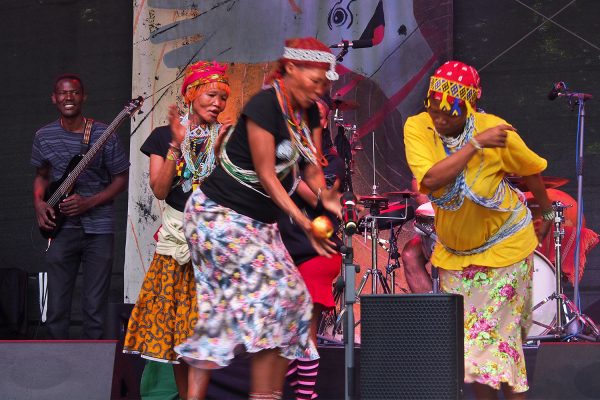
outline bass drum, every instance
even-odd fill
[[[537,308],[535,308],[540,302],[552,295],[556,290],[556,279],[555,268],[549,260],[539,252],[535,250],[534,257],[534,265],[532,285],[532,306],[534,309],[532,312],[532,324],[527,333],[527,337],[544,335],[548,333],[556,321],[556,300],[553,299],[541,305]]]

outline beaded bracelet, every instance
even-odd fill
[[[469,141],[473,146],[474,147],[478,150],[482,150],[483,148],[479,142],[474,138],[476,137],[472,137]]]
[[[555,217],[555,211],[552,209],[549,209],[542,211],[542,219],[546,221],[553,221]]]
[[[170,142],[169,145],[169,147],[176,150],[176,151],[180,151],[181,149],[181,144],[179,145],[174,144],[174,142]]]

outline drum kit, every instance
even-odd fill
[[[357,196],[358,201],[367,213],[358,220],[358,233],[363,235],[365,244],[370,239],[371,263],[364,273],[356,291],[356,303],[371,278],[371,293],[395,294],[396,290],[395,271],[402,266],[397,241],[400,230],[409,230],[420,236],[423,254],[429,260],[436,242],[434,209],[430,203],[423,203],[415,209],[408,201],[417,197],[418,193],[407,190],[396,191],[379,194],[375,180],[375,154],[373,154],[373,189],[370,194]],[[576,306],[563,294],[560,261],[553,263],[541,252],[535,251],[533,256],[532,325],[527,334],[527,341],[532,342],[547,339],[558,339],[567,332],[581,331],[585,325],[597,338],[600,334],[594,322],[579,312]],[[334,122],[338,129],[338,137],[336,141],[338,152],[345,160],[346,168],[345,190],[352,191],[351,177],[353,173],[353,156],[363,149],[357,134],[357,125],[344,122],[342,111],[357,109],[358,103],[333,98]],[[341,333],[342,319],[346,310],[343,300],[343,281],[341,286],[339,282],[335,285],[334,293],[338,307],[322,321],[319,331],[321,338]],[[554,247],[556,252],[560,253],[562,236],[563,210],[569,206],[556,200],[552,205],[557,216],[554,222]],[[546,189],[555,189],[568,183],[568,178],[548,177],[542,177]],[[528,190],[523,178],[518,176],[507,176],[507,180],[513,186],[524,192]],[[378,247],[382,247],[388,253],[388,261],[385,267],[385,275],[378,266]],[[380,238],[380,232],[389,231],[389,240]],[[437,292],[438,287],[434,279],[432,292]],[[343,265],[341,279],[345,280]],[[560,254],[557,254],[555,260],[561,260]],[[401,287],[402,292],[409,293],[407,289]],[[412,225],[406,223],[414,218]],[[329,335],[322,335],[327,330]]]
[[[357,196],[357,202],[367,213],[357,220],[357,232],[363,235],[365,244],[370,242],[371,261],[357,287],[355,297],[357,303],[371,278],[371,293],[375,294],[381,291],[386,294],[392,294],[396,292],[396,270],[401,267],[400,254],[397,243],[398,235],[405,223],[414,218],[414,208],[408,202],[418,194],[408,191],[398,191],[379,194],[375,180],[375,154],[373,154],[373,185],[371,194]],[[344,122],[343,112],[359,108],[356,102],[333,98],[332,102],[333,120],[338,132],[335,141],[338,153],[345,163],[345,177],[343,181],[343,190],[352,192],[352,176],[354,172],[354,157],[358,151],[362,151],[363,147],[357,134],[357,125]],[[334,285],[334,297],[338,306],[332,313],[325,315],[319,328],[320,339],[336,342],[332,338],[341,333],[341,328],[342,319],[346,312],[346,303],[343,298],[345,284],[348,284],[344,265],[342,265],[340,277]],[[386,251],[388,259],[384,271],[379,268],[379,251],[382,247]],[[389,232],[389,241],[380,237],[381,232]],[[344,242],[352,236],[344,233]],[[408,293],[408,289],[400,288],[404,292]],[[373,153],[376,148],[373,142]],[[360,271],[358,266],[356,272]]]

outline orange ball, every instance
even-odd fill
[[[323,239],[327,239],[331,237],[334,232],[334,228],[332,223],[328,217],[324,216],[317,216],[312,222],[312,232],[314,236]]]

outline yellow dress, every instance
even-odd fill
[[[502,383],[508,383],[516,393],[527,391],[528,385],[522,344],[523,336],[530,326],[532,263],[531,255],[537,244],[533,223],[529,224],[481,253],[458,255],[449,251],[441,243],[436,244],[431,260],[433,265],[440,267],[440,287],[444,292],[459,294],[464,298],[465,383],[477,382],[499,390]],[[465,173],[465,181],[476,195],[486,198],[492,197],[504,176],[510,172],[524,176],[538,173],[545,169],[547,162],[529,149],[516,132],[509,131],[505,148],[485,148],[469,160]],[[451,211],[434,206],[436,232],[441,242],[455,250],[471,250],[481,246],[499,229],[512,213],[494,210],[478,205],[466,196],[463,203],[458,209]],[[429,193],[428,188],[421,184],[423,177],[432,166],[447,156],[443,144],[435,132],[430,118],[426,112],[408,119],[405,126],[405,145],[408,163],[419,184],[419,191]],[[477,133],[506,122],[494,115],[475,113],[475,138]],[[503,209],[514,209],[520,200],[511,190],[500,205]],[[447,189],[443,188],[432,194],[437,197],[442,196]],[[526,217],[527,208],[523,207],[517,218]]]
[[[477,195],[487,198],[491,197],[506,174],[515,174],[525,176],[539,173],[546,168],[547,162],[529,149],[517,133],[509,130],[505,148],[486,148],[471,158],[466,167],[465,181]],[[469,250],[483,245],[502,225],[510,216],[510,212],[500,212],[483,207],[466,198],[458,210],[453,211],[445,210],[434,205],[436,233],[441,242],[452,249],[461,250]],[[439,242],[435,247],[432,257],[432,264],[444,269],[457,270],[473,265],[496,267],[505,267],[524,259],[538,246],[533,224],[529,225],[483,252],[470,255],[457,255],[449,252]],[[408,118],[404,130],[404,138],[407,160],[422,193],[429,194],[429,190],[421,182],[424,176],[433,165],[447,157],[443,144],[435,132],[433,124],[427,112]],[[507,122],[492,114],[475,113],[475,135],[489,128]],[[519,200],[516,194],[505,198],[502,204],[504,208],[516,205]],[[434,192],[435,197],[443,195],[447,189],[443,188]],[[519,217],[525,216],[526,211],[524,207]],[[483,154],[483,166],[480,162]]]

